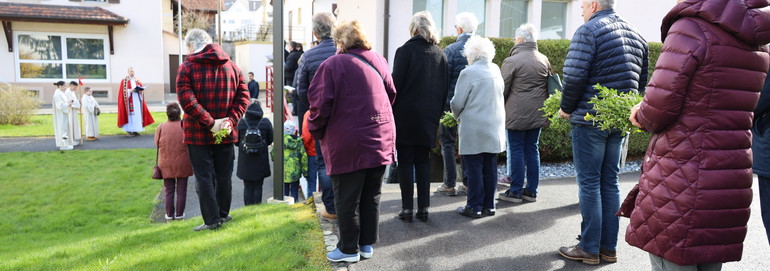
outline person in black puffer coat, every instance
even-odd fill
[[[237,177],[243,180],[244,184],[244,201],[245,205],[259,204],[262,200],[262,189],[264,178],[271,176],[271,171],[269,163],[269,155],[267,150],[256,155],[246,154],[240,146],[243,141],[249,125],[252,129],[258,127],[265,145],[268,146],[273,143],[273,133],[272,124],[269,119],[262,120],[264,114],[260,104],[256,99],[252,99],[244,117],[240,120],[237,127],[239,138],[235,145],[239,147],[238,160]]]

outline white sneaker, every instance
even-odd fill
[[[66,147],[61,147],[60,150],[63,151],[73,150],[75,148],[72,146],[68,146]]]
[[[165,219],[168,220],[173,220],[174,218],[174,217],[166,215],[165,214]]]
[[[185,214],[183,212],[183,215],[179,216],[175,216],[175,219],[178,220],[183,220],[185,218]]]

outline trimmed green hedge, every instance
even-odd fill
[[[541,160],[551,162],[568,161],[572,159],[572,148],[571,135],[546,128],[542,130],[540,141],[540,150]],[[541,53],[548,57],[554,71],[563,77],[562,69],[570,44],[570,40],[538,40],[538,48]],[[643,156],[648,146],[650,135],[647,133],[637,133],[630,136],[629,149],[628,157],[638,157]],[[508,57],[514,44],[513,40],[509,38],[490,38],[496,48],[496,53],[493,62],[500,66],[504,59]],[[662,43],[652,42],[649,45],[649,77],[650,79],[654,68],[661,51]],[[439,46],[443,48],[456,41],[456,37],[449,36],[441,39]]]

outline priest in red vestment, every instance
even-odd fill
[[[145,100],[143,89],[143,84],[134,75],[134,68],[128,68],[128,76],[121,80],[119,88],[118,102],[118,127],[122,128],[129,136],[140,136],[139,132],[143,132],[145,127],[155,122],[150,113]]]

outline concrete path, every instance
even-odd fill
[[[570,270],[650,270],[648,254],[639,249],[629,246],[624,240],[624,233],[629,220],[621,217],[618,247],[618,262],[613,264],[602,263],[598,266],[589,266],[578,262],[566,260],[557,255],[556,250],[561,246],[571,246],[577,244],[576,237],[579,233],[581,219],[574,177],[541,181],[537,202],[520,204],[498,202],[497,215],[474,220],[459,215],[454,212],[455,207],[464,205],[465,197],[451,197],[432,194],[429,222],[404,223],[395,218],[401,207],[400,191],[397,184],[384,185],[382,191],[379,242],[374,246],[375,253],[373,258],[348,266],[349,270]],[[744,244],[743,261],[724,264],[723,270],[766,270],[767,255],[770,251],[761,220],[758,193],[755,192],[748,235]],[[639,172],[621,175],[621,200],[638,180]],[[434,183],[432,190],[439,185]]]

